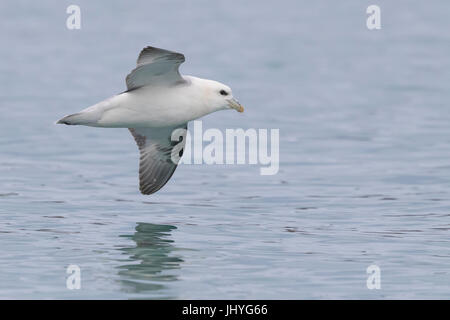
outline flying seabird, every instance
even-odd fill
[[[187,123],[213,112],[226,109],[234,109],[241,113],[245,109],[233,96],[230,88],[220,82],[179,74],[179,66],[186,60],[183,54],[149,46],[140,51],[137,61],[137,66],[126,78],[127,91],[100,102],[77,113],[66,116],[59,120],[56,124],[77,125],[111,128],[128,128],[137,143],[140,153],[139,179],[141,193],[146,195],[154,193],[163,187],[173,175],[184,148],[186,136]],[[174,134],[178,139],[173,141]]]

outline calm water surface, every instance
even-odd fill
[[[450,298],[450,224],[450,25],[448,1],[377,1],[382,11],[382,30],[367,31],[365,10],[372,2],[354,0],[339,5],[326,1],[229,1],[223,2],[139,1],[131,7],[125,2],[78,1],[82,14],[82,30],[69,31],[65,26],[67,1],[3,1],[0,6],[0,298],[107,298],[117,299],[232,298],[319,298]],[[182,52],[188,57],[181,72],[228,83],[246,108],[246,113],[222,112],[204,117],[203,128],[280,128],[280,172],[273,176],[259,176],[259,165],[181,165],[165,188],[150,197],[139,194],[137,186],[137,149],[128,130],[54,126],[54,121],[125,89],[125,75],[131,70],[140,49],[149,44]],[[73,263],[81,268],[81,290],[66,289],[66,268]],[[381,268],[381,290],[366,289],[366,268],[374,263]]]

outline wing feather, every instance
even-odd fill
[[[137,60],[137,67],[128,74],[126,78],[126,82],[128,91],[136,89],[143,86],[155,84],[160,85],[171,85],[186,82],[181,76],[179,72],[179,66],[186,60],[183,54],[149,46],[141,51]]]
[[[179,159],[185,146],[187,124],[178,127],[156,128],[129,128],[138,146],[140,153],[140,162],[139,171],[140,189],[141,193],[148,195],[154,193],[163,187],[172,176],[178,164]],[[172,141],[172,133],[179,128],[183,130],[175,132],[175,137],[180,140]]]

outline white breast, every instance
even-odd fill
[[[171,87],[159,87],[149,86],[126,92],[106,100],[86,110],[92,110],[101,111],[101,116],[98,122],[98,126],[107,127],[163,127],[179,125],[198,118],[212,112],[204,102],[202,89],[193,81],[189,83]]]

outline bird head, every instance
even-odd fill
[[[218,110],[233,109],[239,112],[243,112],[244,108],[233,96],[231,88],[226,85],[216,81],[210,80],[206,80],[208,81],[207,86],[207,103],[211,106]]]

